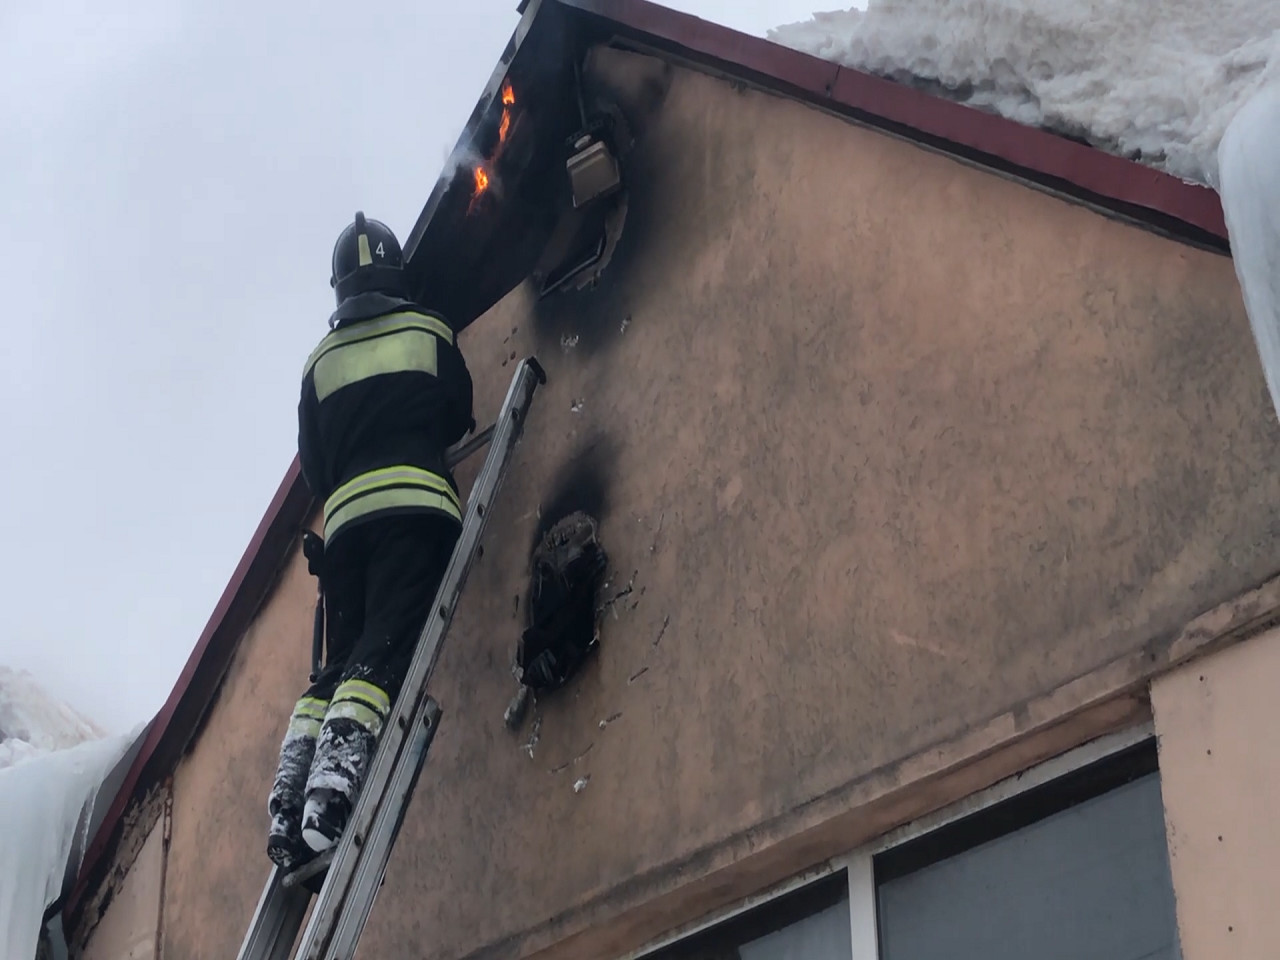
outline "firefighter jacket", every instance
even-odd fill
[[[379,293],[364,293],[344,301],[330,319],[331,331],[312,352],[304,368],[299,411],[299,455],[303,476],[313,495],[324,500],[324,540],[329,543],[344,530],[372,519],[405,513],[441,515],[461,525],[461,505],[456,484],[444,460],[445,451],[473,429],[472,380],[448,322],[414,303]]]

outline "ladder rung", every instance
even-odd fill
[[[281,882],[286,889],[301,886],[314,877],[326,871],[332,862],[336,849],[336,845],[317,856],[300,867],[285,875]]]
[[[462,443],[446,452],[445,458],[447,466],[451,469],[471,456],[489,442],[493,435],[497,426],[496,422]]]

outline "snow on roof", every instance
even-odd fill
[[[1218,187],[1216,149],[1231,118],[1265,82],[1280,79],[1280,3],[1270,0],[870,0],[869,9],[815,14],[810,21],[778,27],[768,34],[772,41],[848,66],[884,76],[1022,123],[1079,138],[1109,152],[1153,166],[1181,178]]]
[[[0,666],[0,807],[6,818],[0,837],[0,957],[34,957],[45,910],[62,895],[69,874],[74,877],[91,830],[103,812],[99,795],[105,782],[138,739],[142,726],[127,735],[111,737],[69,705],[47,693],[30,673]]]
[[[68,748],[41,752],[20,764],[0,771],[0,808],[5,814],[4,830],[0,830],[0,955],[17,959],[35,957],[45,910],[62,895],[68,878],[77,872],[103,783],[135,742],[141,728],[127,735],[89,740]]]
[[[47,693],[30,673],[0,666],[0,768],[43,753],[69,748],[84,742],[104,738],[105,732],[70,706]]]

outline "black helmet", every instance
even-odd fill
[[[353,223],[345,228],[336,241],[332,257],[331,285],[334,289],[338,304],[359,293],[375,291],[402,295],[404,279],[402,250],[393,232],[384,224],[376,220],[365,219],[364,213],[357,211]]]

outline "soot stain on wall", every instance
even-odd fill
[[[540,350],[556,349],[565,338],[576,341],[576,350],[588,356],[597,356],[616,345],[621,335],[622,321],[632,310],[626,283],[621,282],[627,272],[627,264],[634,252],[631,234],[636,211],[633,199],[628,195],[626,219],[609,263],[605,266],[595,286],[580,290],[568,289],[554,292],[539,298],[536,290],[531,292],[535,298],[532,311],[534,337]]]
[[[554,525],[574,512],[580,511],[600,521],[608,511],[611,504],[611,488],[617,453],[617,441],[610,435],[601,430],[589,435],[559,469],[541,503],[538,523],[529,547],[530,556]]]
[[[597,90],[599,110],[613,110],[628,133],[621,135],[627,144],[619,157],[625,215],[609,258],[594,284],[582,290],[567,288],[539,298],[537,289],[533,289],[533,332],[540,350],[558,346],[567,339],[575,343],[575,349],[590,358],[617,346],[633,307],[627,280],[634,274],[637,261],[657,243],[665,217],[660,202],[667,198],[655,190],[655,175],[662,167],[661,149],[641,135],[652,123],[666,90],[665,81],[642,85],[645,95],[639,103],[615,90]],[[582,220],[582,232],[577,241],[562,240],[562,250],[577,250],[585,240],[598,236],[610,205],[620,202],[615,198],[596,211],[567,216],[560,228],[571,233],[575,216]]]

